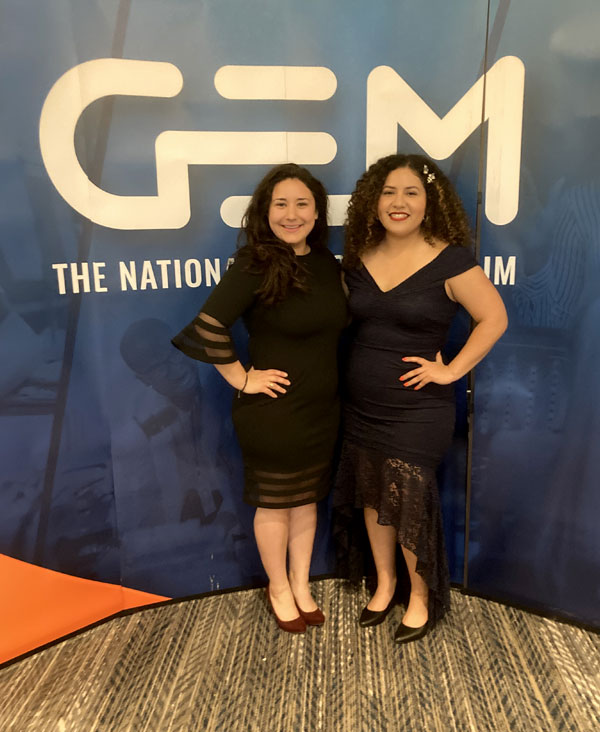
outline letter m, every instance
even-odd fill
[[[436,160],[448,158],[483,122],[488,121],[488,130],[485,193],[485,214],[492,223],[499,225],[507,224],[515,218],[518,208],[525,65],[515,56],[507,56],[498,60],[465,94],[443,118],[439,117],[426,103],[392,68],[385,66],[376,67],[369,75],[367,83],[367,166],[382,156],[397,152],[397,125],[401,126],[430,157]]]

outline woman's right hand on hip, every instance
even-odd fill
[[[273,398],[277,398],[279,394],[285,394],[287,390],[283,386],[289,386],[291,382],[287,378],[287,373],[275,369],[255,370],[252,366],[248,372],[248,378],[243,393],[252,394],[264,393]]]

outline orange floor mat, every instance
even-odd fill
[[[116,585],[89,580],[64,574],[34,565],[0,554],[0,584],[3,599],[0,603],[0,663],[38,647],[122,610],[163,601],[169,598],[139,591]]]

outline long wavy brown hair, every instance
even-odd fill
[[[390,173],[398,168],[410,168],[422,181],[427,197],[425,215],[421,227],[421,232],[428,243],[434,245],[435,238],[455,246],[470,246],[472,242],[472,234],[470,225],[461,201],[453,186],[447,177],[434,162],[422,155],[412,154],[394,154],[382,158],[370,166],[357,182],[349,203],[345,228],[344,268],[351,269],[358,268],[361,264],[361,255],[381,242],[385,234],[385,230],[377,215],[377,206],[385,181]]]
[[[241,229],[238,239],[239,247],[238,254],[244,257],[247,270],[264,275],[263,282],[256,294],[263,303],[270,306],[283,300],[292,289],[306,291],[305,270],[291,246],[276,237],[269,226],[268,217],[274,187],[280,182],[289,179],[297,179],[306,185],[314,197],[318,217],[312,230],[307,237],[307,244],[313,249],[323,249],[327,247],[328,233],[327,218],[328,202],[327,193],[323,185],[305,168],[292,163],[277,166],[269,171],[257,186],[243,218]]]

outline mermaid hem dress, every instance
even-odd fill
[[[343,443],[333,496],[334,532],[340,574],[356,582],[364,576],[369,548],[361,509],[368,506],[378,512],[378,524],[394,526],[398,543],[417,555],[417,571],[429,586],[429,619],[433,625],[449,608],[449,575],[445,549],[440,503],[436,479],[436,469],[451,442],[455,419],[454,385],[429,384],[417,391],[403,385],[398,377],[417,367],[416,363],[401,361],[404,356],[419,356],[433,361],[446,342],[450,324],[459,306],[446,295],[445,280],[477,266],[470,249],[448,245],[434,260],[389,291],[382,291],[364,266],[346,273],[353,332],[344,385]]]
[[[332,479],[332,463],[339,427],[338,367],[337,362],[339,337],[347,318],[346,299],[342,289],[339,263],[328,249],[314,249],[300,258],[308,291],[292,290],[281,303],[266,307],[256,294],[262,284],[263,276],[252,272],[246,257],[240,254],[208,298],[200,313],[171,342],[191,358],[214,364],[234,363],[238,359],[230,332],[232,324],[241,316],[248,332],[249,365],[258,370],[275,369],[286,372],[291,383],[286,392],[275,399],[265,394],[234,394],[232,416],[244,463],[244,501],[253,506],[267,508],[289,508],[319,501],[329,493]]]

